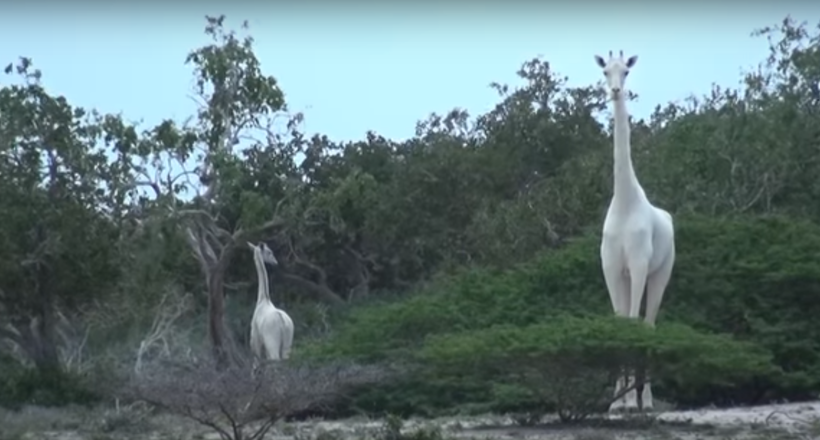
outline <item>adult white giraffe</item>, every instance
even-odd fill
[[[258,293],[256,306],[252,317],[250,335],[250,347],[253,353],[261,359],[280,360],[288,359],[291,349],[294,332],[294,325],[291,319],[285,311],[276,307],[270,300],[268,277],[265,264],[279,265],[273,253],[266,244],[261,243],[257,246],[247,243],[253,252],[258,278]]]
[[[664,292],[670,278],[675,259],[674,230],[672,217],[668,212],[652,205],[639,183],[632,165],[630,153],[630,128],[626,104],[627,94],[624,88],[625,80],[630,70],[636,63],[637,55],[624,60],[622,50],[618,57],[613,57],[610,50],[608,62],[596,54],[595,61],[603,70],[613,107],[614,121],[614,140],[613,167],[614,183],[613,194],[603,226],[603,233],[600,251],[603,273],[614,311],[616,315],[635,319],[639,318],[642,299],[646,290],[645,323],[654,326]],[[637,392],[633,389],[610,405],[610,411],[638,410]],[[653,409],[651,387],[647,375],[641,398],[643,409]],[[616,396],[624,387],[634,386],[635,375],[625,372],[625,376],[617,380],[615,392]]]

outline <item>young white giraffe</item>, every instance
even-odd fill
[[[645,322],[654,327],[664,292],[670,278],[675,258],[674,230],[672,217],[668,212],[652,205],[647,198],[635,175],[630,154],[630,129],[626,104],[627,94],[624,88],[625,80],[631,68],[636,64],[637,55],[624,60],[622,50],[618,57],[613,57],[610,50],[608,62],[596,55],[595,60],[603,70],[613,107],[614,119],[614,144],[613,163],[614,184],[613,193],[604,224],[600,251],[603,273],[614,311],[616,315],[635,319],[639,318],[642,299],[646,289]],[[610,405],[610,411],[638,410],[637,392],[633,389]],[[643,409],[653,409],[651,388],[647,375],[641,398]],[[616,395],[626,386],[632,386],[635,380],[634,374],[627,374],[616,382]]]
[[[291,349],[294,332],[294,324],[286,312],[274,306],[270,299],[268,277],[265,264],[279,265],[273,253],[266,244],[261,243],[257,246],[247,243],[253,252],[258,278],[258,292],[257,301],[251,323],[250,338],[250,347],[253,353],[260,358],[271,360],[281,360],[288,359]]]

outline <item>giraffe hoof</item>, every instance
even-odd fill
[[[609,408],[609,413],[618,414],[623,413],[628,411],[628,407],[625,402],[621,401],[623,400],[619,400],[612,403]]]
[[[637,402],[628,402],[622,406],[621,410],[623,413],[632,414],[639,412],[640,412],[640,408],[638,407]]]

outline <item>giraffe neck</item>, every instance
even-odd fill
[[[614,131],[613,136],[614,140],[613,171],[614,183],[613,200],[623,204],[629,204],[638,197],[640,193],[640,186],[634,171],[631,159],[630,142],[630,129],[627,110],[624,96],[619,99],[614,99]]]
[[[258,287],[257,306],[266,301],[270,303],[269,288],[269,282],[265,266],[261,256],[258,252],[254,252],[254,259],[258,277]]]

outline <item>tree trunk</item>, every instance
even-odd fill
[[[42,373],[51,373],[61,371],[62,367],[54,338],[55,335],[53,322],[49,322],[50,318],[44,318],[38,325],[37,333],[34,339],[35,356],[33,360],[37,369]]]
[[[18,322],[13,325],[20,335],[12,340],[17,343],[34,365],[37,370],[42,373],[50,373],[61,370],[61,366],[58,351],[53,337],[54,333],[53,329],[49,331],[46,323],[48,320],[40,316],[25,322]]]
[[[38,315],[33,321],[30,327],[33,361],[40,372],[45,374],[62,371],[56,339],[56,320],[54,310],[54,298],[52,293],[53,275],[48,265],[41,262],[36,265],[36,291]],[[40,241],[44,243],[48,239],[43,226],[39,224],[37,231]]]
[[[218,369],[225,369],[228,365],[228,354],[225,347],[225,343],[226,329],[224,323],[224,313],[225,309],[224,300],[223,271],[218,268],[216,268],[210,272],[208,280],[209,328],[209,336],[214,360]]]
[[[231,365],[236,365],[240,366],[244,364],[244,360],[239,351],[232,335],[225,321],[224,273],[226,268],[224,264],[220,263],[209,272],[208,281],[209,327],[209,336],[213,357],[217,367],[221,370]]]

